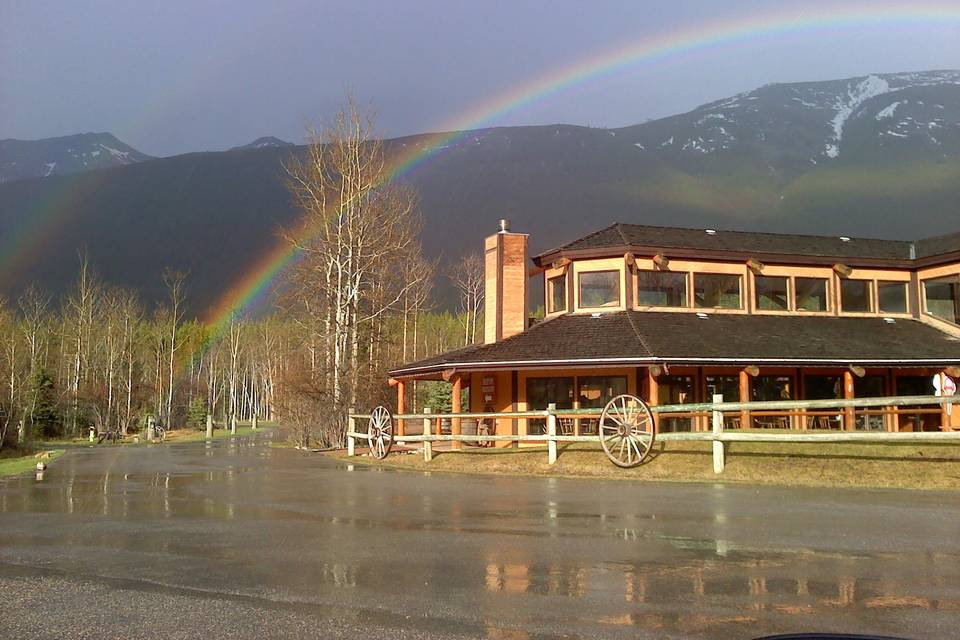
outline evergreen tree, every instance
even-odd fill
[[[205,398],[195,397],[190,403],[187,410],[187,422],[188,426],[198,429],[203,429],[206,425],[206,417],[208,412]]]
[[[56,396],[54,381],[49,371],[44,368],[39,368],[32,377],[27,393],[27,405],[28,409],[27,420],[35,437],[53,437],[60,434],[62,424],[60,412]]]

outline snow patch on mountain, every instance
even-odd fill
[[[122,151],[104,144],[100,142],[99,146],[104,150],[111,154],[114,158],[124,163],[130,162],[130,153]]]
[[[825,146],[825,154],[833,159],[839,155],[839,145],[842,140],[844,126],[848,120],[863,103],[872,98],[890,91],[890,85],[887,80],[875,75],[870,75],[855,86],[848,89],[845,94],[837,97],[834,106],[835,114],[830,123],[833,131],[833,137]]]
[[[880,111],[879,111],[875,117],[876,121],[880,121],[884,119],[893,117],[898,107],[903,103],[900,101],[896,101],[891,104]]]

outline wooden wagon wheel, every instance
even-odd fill
[[[368,423],[368,431],[367,438],[371,454],[378,459],[384,459],[388,454],[392,446],[394,430],[393,417],[389,409],[383,406],[378,406],[372,411]]]
[[[615,465],[625,468],[635,467],[642,463],[652,448],[655,437],[654,418],[648,406],[641,399],[631,395],[620,395],[610,400],[604,408],[601,416],[598,432],[603,449],[607,456]]]

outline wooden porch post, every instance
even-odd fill
[[[647,367],[648,385],[648,404],[651,406],[657,406],[659,403],[659,385],[656,377],[654,374],[654,367]],[[654,420],[655,432],[659,432],[659,420]]]
[[[750,402],[750,374],[744,369],[739,372],[739,402],[743,403]],[[750,412],[747,410],[741,410],[741,429],[747,429],[751,428],[750,417]]]
[[[844,370],[843,375],[843,388],[845,401],[855,399],[853,374],[849,368]],[[843,427],[845,431],[851,431],[855,430],[855,415],[853,407],[846,407],[844,410]]]
[[[453,378],[452,391],[452,413],[457,414],[462,412],[461,400],[462,382],[461,376],[457,375]],[[451,421],[451,435],[461,435],[461,418],[453,418]],[[452,448],[459,449],[462,447],[462,443],[456,440],[452,442]]]
[[[405,385],[404,381],[397,381],[397,412],[402,415],[406,413]],[[397,436],[405,436],[405,421],[401,418],[397,418]]]
[[[941,404],[941,431],[951,431],[951,415],[948,411],[948,404]],[[946,373],[942,371],[938,373],[940,380],[940,385],[941,391],[944,387],[946,378]]]

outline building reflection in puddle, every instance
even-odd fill
[[[729,551],[726,559],[712,554],[680,563],[619,563],[595,566],[526,563],[522,562],[487,562],[482,582],[487,592],[513,597],[522,594],[589,599],[597,604],[590,608],[594,613],[588,621],[605,625],[628,625],[651,629],[666,628],[689,632],[731,625],[754,624],[763,615],[771,614],[785,617],[810,615],[822,611],[869,609],[903,610],[907,609],[960,611],[960,598],[931,598],[903,592],[895,581],[888,578],[856,577],[854,571],[862,561],[875,568],[884,558],[835,558],[809,551],[758,556]],[[937,554],[927,554],[929,564],[937,566]],[[938,562],[949,563],[952,558],[942,557]],[[831,566],[835,575],[825,578]]]

